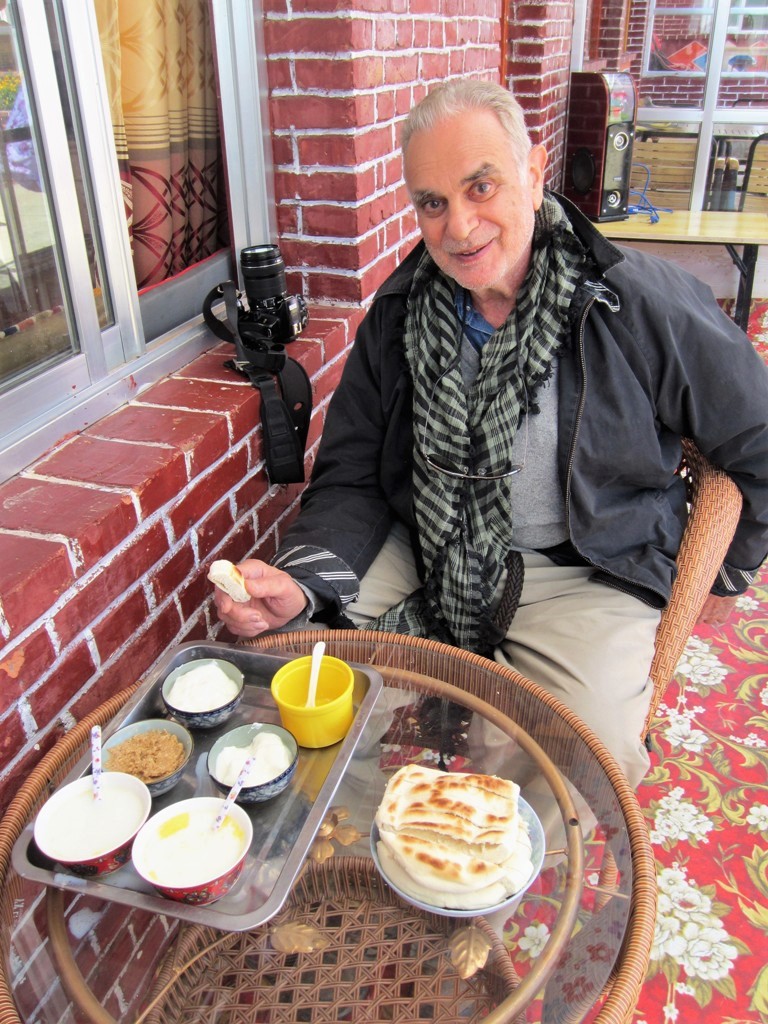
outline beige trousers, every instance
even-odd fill
[[[494,659],[538,683],[569,707],[596,733],[621,765],[632,787],[636,788],[648,769],[650,758],[640,736],[653,689],[648,676],[660,614],[637,599],[618,590],[589,580],[590,567],[557,567],[542,554],[525,555],[525,576],[520,605],[505,639],[494,652]],[[362,582],[360,598],[346,609],[351,619],[361,627],[420,587],[407,530],[397,524]]]

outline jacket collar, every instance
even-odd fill
[[[563,208],[576,234],[589,250],[599,271],[604,274],[615,266],[624,261],[625,257],[619,248],[607,239],[605,235],[569,200],[556,192],[552,192],[553,197],[558,201]]]
[[[400,295],[406,295],[410,293],[413,280],[419,261],[425,250],[425,243],[421,239],[405,258],[379,288],[374,296],[374,300],[383,296]]]

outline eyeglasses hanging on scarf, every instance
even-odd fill
[[[485,481],[501,480],[516,475],[524,469],[526,463],[528,447],[528,400],[527,389],[523,380],[524,408],[523,415],[524,431],[523,454],[521,462],[511,465],[505,470],[497,471],[482,466],[475,467],[474,472],[470,472],[473,467],[469,465],[455,465],[443,456],[434,452],[433,447],[428,442],[427,433],[436,392],[442,379],[455,368],[455,362],[445,370],[436,381],[426,416],[419,446],[423,457],[429,468],[441,474],[457,479]]]

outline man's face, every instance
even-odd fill
[[[444,272],[479,298],[514,298],[529,266],[535,212],[542,203],[546,151],[537,145],[521,167],[509,137],[494,114],[489,111],[464,112],[440,122],[434,129],[412,135],[405,157],[405,180],[416,210],[419,226],[432,258]]]

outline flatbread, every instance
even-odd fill
[[[442,894],[472,892],[499,883],[506,893],[516,891],[525,883],[530,872],[531,846],[524,821],[519,823],[518,836],[509,841],[513,851],[505,861],[495,862],[473,854],[469,849],[462,849],[459,844],[449,848],[437,841],[389,832],[379,833],[380,842],[414,882],[420,886]]]
[[[414,882],[391,855],[384,844],[380,842],[377,848],[380,862],[386,875],[400,891],[422,903],[449,909],[464,910],[481,910],[501,903],[508,895],[500,884],[479,888],[475,892],[453,893],[445,894],[421,886]]]
[[[480,910],[497,905],[524,887],[532,871],[532,851],[527,825],[518,812],[519,787],[511,781],[481,774],[449,773],[413,764],[401,767],[389,781],[375,819],[380,834],[376,848],[383,871],[399,890],[420,902],[447,909]]]
[[[487,775],[443,772],[418,765],[406,765],[389,781],[375,820],[381,832],[397,832],[407,836],[437,841],[449,848],[464,849],[468,846],[473,855],[496,862],[505,861],[512,853],[516,842],[519,818],[518,804],[519,788],[514,782]]]

